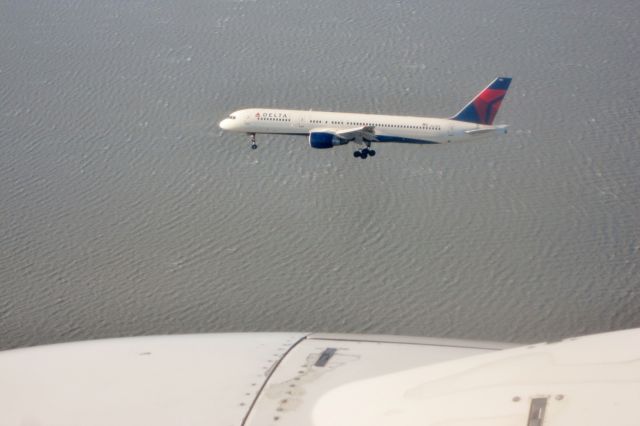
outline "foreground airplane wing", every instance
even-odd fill
[[[164,425],[387,426],[568,426],[638,426],[637,404],[640,399],[640,328],[519,347],[495,343],[394,336],[281,333],[213,334],[127,338],[45,346],[0,352],[0,425]]]

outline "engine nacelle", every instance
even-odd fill
[[[338,145],[343,145],[347,143],[347,141],[342,139],[331,133],[323,132],[311,132],[309,135],[309,145],[313,148],[320,149],[324,149],[331,148]]]

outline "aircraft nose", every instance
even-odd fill
[[[227,118],[228,119],[224,119],[219,123],[219,127],[224,130],[228,130],[229,128],[229,119]]]

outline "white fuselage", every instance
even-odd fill
[[[375,142],[392,142],[426,144],[436,144],[464,140],[473,140],[479,137],[506,133],[506,126],[490,126],[448,119],[424,117],[314,111],[258,108],[237,110],[220,122],[220,127],[225,130],[253,134],[264,133],[268,134],[307,135],[313,132],[335,132],[364,127],[373,127],[375,134]]]

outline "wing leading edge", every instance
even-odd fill
[[[374,126],[363,126],[348,129],[328,128],[322,128],[312,129],[310,133],[318,133],[331,134],[340,139],[346,142],[351,142],[362,143],[363,141],[374,142],[378,140],[376,136]]]

